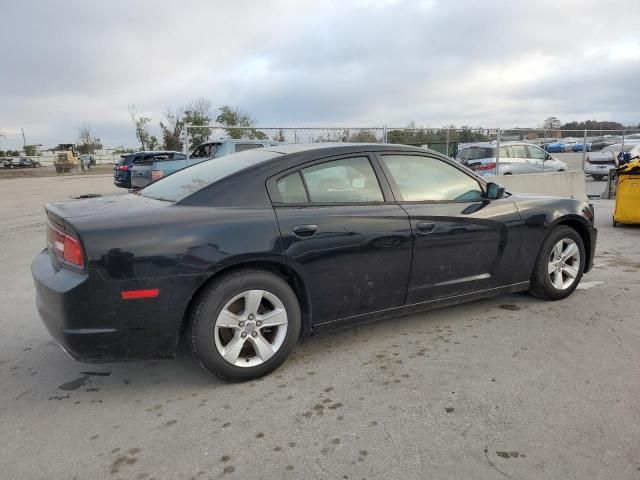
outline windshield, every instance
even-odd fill
[[[178,171],[150,185],[139,192],[141,196],[165,201],[178,202],[198,191],[222,179],[247,168],[269,160],[282,154],[275,152],[260,150],[249,150],[243,152],[210,159]]]

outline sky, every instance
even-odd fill
[[[28,143],[51,145],[76,142],[80,125],[88,124],[106,147],[137,145],[128,109],[130,105],[157,125],[167,108],[177,108],[198,97],[207,97],[217,107],[228,104],[250,112],[261,127],[326,126],[349,127],[404,126],[411,121],[423,126],[466,125],[477,127],[537,127],[550,115],[564,122],[590,119],[615,121],[634,126],[640,123],[640,1],[596,0],[481,0],[352,0],[197,1],[133,0],[0,0],[0,134],[0,149],[21,146],[20,129],[24,129]]]

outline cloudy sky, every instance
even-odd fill
[[[262,126],[402,126],[413,120],[422,125],[435,127],[449,124],[491,127],[538,126],[546,116],[555,115],[563,121],[592,119],[617,121],[630,125],[640,124],[640,3],[636,0],[523,1],[389,0],[160,1],[112,0],[0,0],[2,27],[0,31],[0,133],[0,149],[21,144],[21,138],[14,135],[23,127],[29,143],[53,144],[76,141],[80,124],[89,123],[107,147],[136,144],[127,106],[134,103],[139,113],[159,122],[166,107],[177,107],[197,97],[209,97],[216,106],[230,104],[251,112]]]

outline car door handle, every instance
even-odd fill
[[[416,228],[419,234],[428,234],[432,233],[435,228],[435,224],[431,223],[423,222],[417,222],[416,224]]]
[[[311,237],[316,233],[317,229],[317,225],[311,224],[303,225],[294,226],[292,229],[295,235],[302,238],[307,237]]]

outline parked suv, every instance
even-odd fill
[[[455,159],[481,176],[538,173],[556,171],[564,171],[568,169],[567,164],[556,159],[535,144],[511,142],[500,146],[499,153],[499,162],[496,161],[496,152],[497,146],[493,143],[482,143],[466,146],[458,151]],[[500,164],[496,172],[496,163]]]
[[[186,158],[184,154],[180,152],[168,151],[141,151],[121,156],[121,157],[114,166],[114,184],[121,188],[132,188],[131,177],[131,169],[134,164],[146,161],[154,157],[161,156],[165,156],[172,159],[176,155]]]

